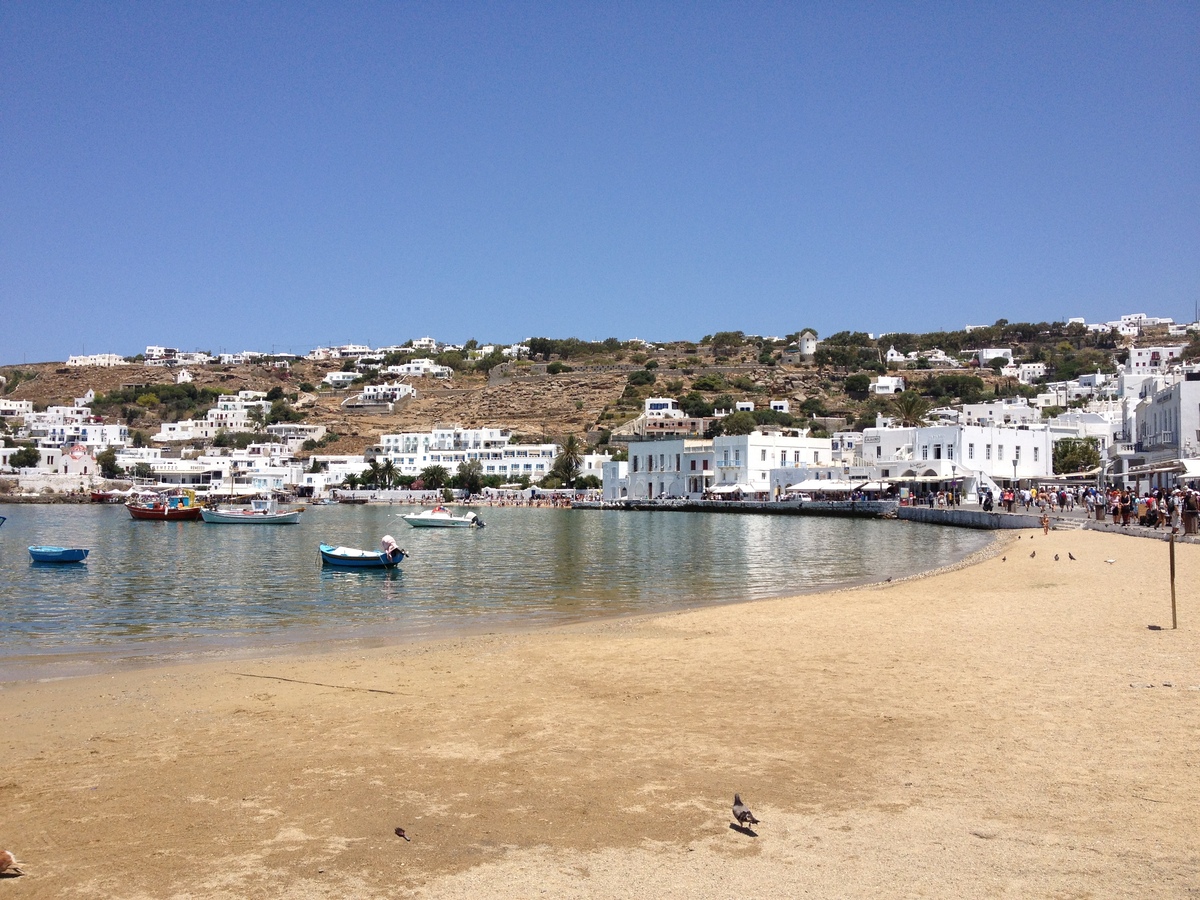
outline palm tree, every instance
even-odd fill
[[[362,473],[360,477],[360,482],[363,486],[378,487],[381,485],[382,477],[382,471],[381,467],[377,461],[373,460],[369,465],[367,470]]]
[[[900,425],[910,427],[920,426],[925,424],[932,405],[928,400],[911,389],[893,397],[890,405],[893,416],[898,420]]]
[[[360,482],[360,476],[355,473],[347,473],[343,479],[343,483],[349,490],[356,490]]]
[[[425,468],[420,474],[420,479],[423,483],[425,489],[436,490],[446,485],[450,480],[449,472],[443,467],[439,465],[434,465]]]
[[[552,472],[558,475],[562,482],[568,486],[572,485],[582,465],[583,448],[576,435],[569,435],[563,441],[562,448],[552,467]]]
[[[380,469],[380,478],[383,487],[389,489],[394,486],[399,473],[390,458],[385,460]]]

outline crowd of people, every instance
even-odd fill
[[[1111,488],[1106,490],[1092,486],[1072,488],[1004,488],[997,498],[992,490],[983,491],[979,503],[985,511],[992,511],[998,502],[1001,509],[1011,512],[1021,511],[1046,515],[1057,512],[1067,512],[1085,506],[1087,516],[1098,521],[1109,520],[1124,527],[1134,524],[1155,529],[1171,528],[1174,533],[1195,533],[1200,515],[1200,491],[1192,488],[1159,488],[1140,494],[1130,489]]]

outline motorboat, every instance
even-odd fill
[[[39,563],[75,563],[85,561],[90,551],[83,548],[67,548],[55,546],[32,546],[28,548],[33,561]]]
[[[410,513],[400,517],[411,526],[418,527],[463,528],[478,527],[484,527],[484,522],[473,512],[468,512],[462,515],[453,515],[448,508],[439,505],[430,510],[426,510],[419,513]]]
[[[298,524],[304,507],[293,508],[281,507],[274,498],[254,498],[249,506],[221,506],[201,508],[200,513],[204,522],[214,524]]]
[[[187,490],[167,495],[151,492],[140,494],[130,499],[125,505],[131,517],[136,520],[197,521],[201,520],[201,507],[197,502],[194,491]]]

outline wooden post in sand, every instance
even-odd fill
[[[1173,532],[1170,537],[1170,547],[1169,551],[1170,573],[1172,616],[1172,626],[1173,630],[1177,629],[1176,606],[1175,577],[1175,547],[1176,537]]]

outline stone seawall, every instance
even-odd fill
[[[903,506],[898,508],[896,517],[903,520],[932,524],[991,530],[1040,528],[1040,516],[1030,514],[985,512],[981,510],[931,508],[919,506]]]
[[[898,503],[894,501],[812,501],[808,502],[784,501],[739,501],[674,499],[670,500],[631,500],[600,502],[577,502],[571,505],[575,509],[614,509],[648,511],[670,511],[745,514],[833,516],[871,518],[894,518]]]

